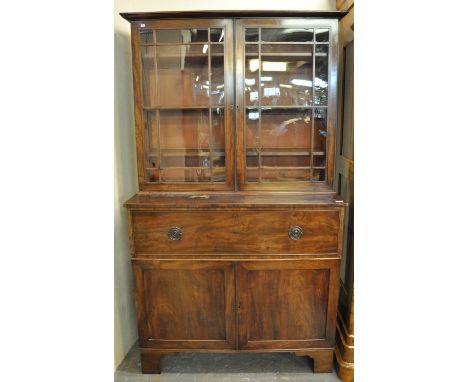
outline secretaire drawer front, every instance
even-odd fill
[[[244,254],[254,253],[259,254],[285,253],[294,254],[330,254],[339,252],[340,209],[331,209],[327,210],[289,211],[201,211],[178,212],[168,211],[132,211],[132,232],[135,255],[144,254],[170,253],[189,254],[231,254],[235,253]]]

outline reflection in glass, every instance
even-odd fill
[[[314,98],[314,105],[327,105],[328,99],[328,58],[326,55],[322,56],[317,56],[315,60],[315,70],[314,89],[315,93]]]
[[[310,109],[270,109],[266,108],[261,110],[261,145],[263,150],[270,148],[291,150],[289,149],[304,149],[310,151],[311,133],[311,116]]]
[[[210,31],[210,41],[213,42],[223,42],[224,40],[224,29],[220,28],[211,28]]]
[[[224,115],[224,108],[216,108],[212,110],[212,149],[220,151],[224,151],[225,145],[225,138]]]
[[[224,96],[224,28],[207,28],[203,29],[140,30],[143,112],[145,127],[145,169],[146,181],[151,183],[206,182],[226,182],[226,176]]]
[[[262,55],[272,55],[276,54],[283,55],[288,54],[308,56],[312,56],[313,52],[313,44],[271,44],[263,43],[261,48],[262,50]]]
[[[287,106],[292,105],[310,105],[312,102],[312,79],[313,75],[312,66],[313,59],[311,55],[310,57],[264,57],[261,62],[262,68],[261,84],[262,90],[262,105],[272,106],[277,105]]]
[[[140,43],[143,44],[149,44],[153,43],[153,30],[140,30]]]
[[[259,33],[255,28],[247,28],[246,33],[244,78],[245,82],[245,126],[244,135],[246,162],[246,182],[323,182],[326,178],[328,80],[329,29],[325,28],[310,29],[306,28],[261,28]],[[254,44],[260,36],[261,42]]]
[[[160,120],[160,129],[161,149],[209,149],[210,145],[209,117],[208,110],[203,109],[199,110],[193,109],[184,110],[173,109],[169,110],[159,110]]]
[[[328,54],[328,44],[317,44],[316,43],[315,48],[316,55],[323,56],[325,55],[326,57]]]
[[[155,86],[156,82],[155,75],[155,46],[142,46],[141,49],[142,76],[142,85],[143,107],[150,107],[156,104],[157,100],[157,95]]]
[[[324,181],[325,179],[325,169],[313,169],[312,174],[312,181]]]
[[[313,42],[314,30],[312,29],[306,29],[284,28],[261,28],[261,37],[262,41],[269,42]]]
[[[328,42],[329,40],[329,30],[327,29],[316,29],[316,42]]]
[[[259,37],[258,39],[259,34],[258,32],[258,28],[246,28],[245,31],[245,41],[255,42],[258,41]]]
[[[315,108],[314,111],[314,132],[313,143],[314,141],[313,151],[319,153],[326,153],[327,133],[327,108]]]
[[[208,59],[208,44],[205,49],[203,45],[170,45],[157,47],[157,59],[158,93],[161,94],[160,101],[160,106],[179,106],[208,105],[209,101],[209,82]]]
[[[258,45],[253,45],[252,53],[257,55],[246,56],[245,59],[244,84],[245,94],[245,105],[248,106],[258,105],[259,92],[258,83],[259,72]]]
[[[223,105],[225,100],[224,97],[224,57],[223,53],[224,45],[211,45],[212,49],[211,56],[211,105]]]
[[[208,29],[156,29],[156,43],[179,43],[202,42],[208,42]]]

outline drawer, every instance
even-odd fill
[[[131,211],[133,246],[136,255],[147,254],[247,254],[340,254],[341,250],[340,237],[341,209],[325,209],[321,210],[281,210],[277,211],[251,210],[183,211]],[[168,237],[172,227],[172,238]]]

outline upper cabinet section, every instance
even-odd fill
[[[140,190],[221,190],[234,188],[232,114],[228,106],[233,104],[232,35],[232,20],[168,20],[166,21],[140,22],[133,24],[133,54],[136,61],[134,69],[135,93],[142,98],[136,97],[137,129],[137,138]]]
[[[138,173],[140,191],[200,191],[245,190],[319,191],[330,190],[333,182],[336,112],[337,34],[338,18],[245,18],[239,19],[198,18],[162,19],[158,14],[123,15],[132,22],[132,43]]]
[[[237,20],[236,31],[237,104],[239,108],[237,115],[237,152],[239,188],[253,190],[318,190],[332,184],[334,159],[334,136],[336,105],[336,87],[337,21],[308,19],[259,20]]]

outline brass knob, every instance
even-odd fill
[[[182,229],[181,229],[177,227],[171,227],[168,231],[168,238],[171,240],[176,241],[181,240],[183,232]]]
[[[293,240],[298,240],[302,237],[304,232],[300,226],[293,226],[289,229],[288,234],[289,238]]]

